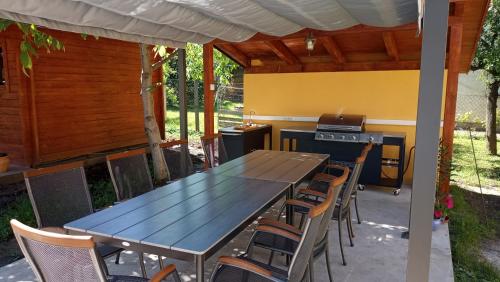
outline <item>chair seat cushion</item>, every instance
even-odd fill
[[[148,279],[140,277],[134,276],[127,276],[115,275],[111,275],[113,276],[108,276],[107,281],[110,282],[145,282],[149,281]]]
[[[259,275],[253,273],[246,270],[231,266],[226,265],[222,265],[214,276],[214,282],[237,282],[242,281],[249,282],[272,281]],[[274,267],[258,261],[242,256],[240,258],[254,264],[271,271],[273,273],[273,277],[281,281],[288,281],[287,276],[287,271],[280,268]]]
[[[258,232],[255,236],[254,241],[254,245],[260,247],[267,249],[282,252],[290,255],[294,255],[293,254],[298,246],[298,242],[279,236],[270,233],[262,232]]]
[[[104,258],[108,258],[107,257],[122,251],[124,249],[116,247],[102,244],[97,244],[97,249],[98,253]]]

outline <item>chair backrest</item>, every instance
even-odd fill
[[[106,281],[104,271],[91,236],[74,236],[43,231],[25,225],[14,219],[10,222],[17,241],[23,253],[39,281],[51,282],[56,281]]]
[[[364,147],[359,157],[356,158],[354,167],[352,170],[351,175],[347,184],[341,193],[341,197],[342,209],[345,210],[350,207],[350,199],[352,191],[357,188],[359,178],[369,151],[373,145],[370,143]]]
[[[188,140],[177,140],[168,142],[164,143],[161,143],[160,146],[162,148],[170,175],[170,180],[174,180],[186,177],[194,173],[194,169],[192,160],[189,151],[188,144]]]
[[[50,167],[37,169],[24,172],[25,181],[29,196],[37,221],[39,227],[60,227],[69,222],[87,215],[93,212],[91,200],[88,189],[83,166],[83,162],[75,162]]]
[[[303,232],[301,239],[291,261],[288,271],[288,277],[290,282],[296,282],[301,281],[305,274],[309,260],[312,254],[313,248],[316,241],[323,217],[324,217],[327,210],[334,205],[334,189],[329,189],[326,199],[320,204],[310,209]]]
[[[333,198],[333,203],[336,203],[337,199],[344,184],[349,176],[349,168],[345,166],[342,175],[336,178],[329,183],[329,191],[332,190]],[[321,222],[317,237],[316,242],[317,243],[323,240],[327,233],[329,225],[335,209],[335,204],[331,204],[326,211],[321,221]]]
[[[205,168],[212,168],[220,165],[228,161],[228,156],[223,142],[222,133],[218,133],[213,135],[206,135],[201,138],[203,148],[205,157]]]
[[[119,201],[132,198],[152,190],[153,189],[153,185],[147,161],[146,153],[145,149],[138,149],[114,154],[106,156],[107,164],[115,190],[117,198]]]

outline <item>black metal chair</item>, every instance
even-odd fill
[[[362,151],[360,156],[356,160],[350,174],[348,182],[343,187],[340,193],[336,206],[332,219],[338,221],[339,243],[342,257],[343,265],[348,264],[346,263],[342,241],[342,228],[341,224],[345,219],[347,228],[350,245],[354,246],[353,240],[354,234],[352,226],[351,209],[351,202],[353,190],[357,189],[359,177],[360,175],[370,147],[372,145],[367,145]],[[316,192],[320,192],[325,193],[322,190],[322,185],[311,185],[308,189],[302,190],[298,192],[302,200],[307,201],[313,204],[318,201]],[[315,183],[328,182],[335,178],[335,176],[330,174],[324,173],[316,174]],[[345,168],[336,164],[329,164],[327,167],[329,173],[333,170],[342,170]],[[295,209],[296,212],[304,213],[299,209]],[[311,199],[311,197],[316,197],[316,199]]]
[[[93,209],[83,166],[83,162],[76,162],[72,163],[64,164],[24,172],[25,182],[39,228],[43,230],[61,233],[66,233],[62,226],[67,223],[93,213]],[[116,254],[115,264],[119,263],[120,254],[123,249],[115,247],[100,244],[96,247],[98,252],[104,259]]]
[[[181,282],[180,278],[176,270],[175,265],[170,265],[160,271],[150,280],[144,278],[131,276],[109,276],[105,270],[105,265],[99,255],[95,244],[91,236],[74,236],[35,229],[25,225],[14,219],[10,221],[14,234],[23,253],[39,281],[50,282],[96,281],[123,282],[143,282],[148,281],[159,282],[171,275],[176,282]]]
[[[107,164],[118,201],[122,201],[141,195],[154,189],[146,155],[145,149],[137,149],[133,150],[112,154],[106,156]],[[146,277],[147,275],[144,263],[144,253],[138,253],[141,270],[143,277]],[[160,268],[163,266],[163,261],[159,259]]]
[[[189,176],[195,172],[192,160],[189,151],[188,144],[188,140],[176,140],[160,144],[161,149],[162,148],[165,158],[170,174],[170,180],[172,181]]]
[[[220,165],[228,161],[228,156],[224,144],[221,132],[213,135],[206,135],[201,138],[201,140],[204,152],[205,160],[205,169],[212,168]]]
[[[126,200],[141,195],[154,189],[147,159],[145,149],[137,149],[128,151],[112,154],[106,156],[107,164],[111,177],[117,198],[118,201]]]
[[[279,252],[288,255],[292,255],[297,246],[293,240],[292,240],[264,232],[256,231],[249,245],[247,250],[254,247],[259,247],[271,250],[271,254],[268,263],[271,266],[274,253]],[[325,256],[329,280],[333,282],[333,275],[330,267],[329,252],[329,239],[328,241],[329,224],[335,208],[335,204],[332,204],[325,213],[320,226],[319,232],[314,245],[312,260],[313,261],[324,254]],[[336,203],[339,194],[343,185],[347,180],[349,173],[349,169],[345,166],[343,173],[340,177],[333,179],[329,184],[329,188],[328,193],[333,193],[333,203]],[[289,231],[299,235],[303,232],[299,229],[298,229],[273,219],[263,219],[259,221],[259,226],[271,226]],[[308,210],[315,206],[310,203],[298,200],[288,200],[286,204],[291,206],[292,208],[299,207]],[[311,191],[311,192],[324,200],[328,195],[315,191]]]
[[[298,235],[285,229],[266,225],[258,226],[256,231],[272,234],[295,241],[297,245],[292,257],[291,262],[287,270],[280,269],[255,260],[251,258],[251,253],[238,257],[220,257],[213,271],[210,282],[235,282],[242,281],[249,282],[254,281],[295,282],[302,281],[308,277],[313,273],[313,266],[311,258],[316,239],[318,235],[322,220],[326,212],[333,204],[334,195],[332,191],[323,202],[309,210],[305,224],[304,230]]]

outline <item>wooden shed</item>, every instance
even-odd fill
[[[65,50],[48,53],[41,49],[33,61],[33,68],[26,76],[23,72],[19,60],[19,45],[22,39],[21,34],[16,28],[10,28],[0,34],[0,43],[2,62],[2,83],[0,87],[0,152],[8,153],[13,163],[25,166],[34,166],[44,163],[78,157],[112,149],[146,143],[143,121],[143,113],[140,95],[140,56],[138,44],[110,39],[89,37],[85,39],[79,34],[44,29],[64,44]],[[164,103],[155,103],[160,106]]]

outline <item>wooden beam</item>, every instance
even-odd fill
[[[178,86],[177,91],[178,89],[179,103],[179,121],[180,135],[180,139],[187,140],[188,138],[188,117],[187,108],[188,102],[186,90],[186,49],[179,49],[178,52],[177,73],[178,75]]]
[[[214,89],[215,91],[214,77],[213,49],[213,44],[203,44],[203,61],[204,73],[203,71],[204,81],[204,134],[206,135],[214,133]]]
[[[324,37],[319,37],[318,39],[322,44],[323,46],[327,51],[333,58],[336,63],[340,63],[341,64],[346,62],[346,60],[342,52],[335,41],[331,36],[322,36]]]
[[[250,59],[243,53],[232,44],[221,44],[219,45],[214,45],[215,48],[245,68],[249,66],[250,66]]]
[[[382,61],[380,62],[367,62],[357,63],[353,62],[341,64],[323,63],[309,63],[289,65],[281,64],[270,64],[262,66],[254,66],[245,69],[245,73],[283,73],[306,72],[328,72],[351,71],[364,71],[387,70],[417,70],[420,66],[420,61]]]
[[[291,65],[295,64],[299,64],[300,62],[298,59],[288,48],[281,40],[270,40],[272,41],[267,41],[265,42],[268,47],[280,58],[288,64]]]
[[[383,32],[383,38],[386,49],[386,51],[389,57],[393,58],[396,62],[400,60],[396,41],[393,32]]]
[[[455,125],[456,107],[460,66],[461,51],[463,34],[463,26],[458,24],[450,26],[450,35],[448,61],[448,69],[446,85],[445,107],[444,112],[443,132],[442,136],[445,155],[443,157],[448,160],[444,164],[445,167],[439,169],[444,180],[441,187],[440,186],[442,192],[449,192],[449,172],[451,168],[451,162],[453,151],[453,142]]]

